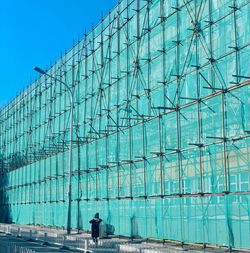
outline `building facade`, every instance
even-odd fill
[[[250,69],[250,4],[248,0],[123,0],[88,34],[48,69],[48,75],[42,75],[0,111],[0,221],[51,226],[67,227],[69,200],[69,179],[72,183],[71,194],[71,228],[90,229],[88,222],[97,211],[114,234],[126,236],[222,245],[234,248],[250,249],[250,216],[250,151]],[[70,138],[70,97],[64,83],[70,87],[74,97],[73,136]],[[71,140],[73,161],[70,172],[68,166]]]

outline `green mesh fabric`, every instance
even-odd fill
[[[148,1],[122,0],[99,25],[47,70],[50,77],[43,75],[0,111],[0,165],[1,169],[0,186],[0,221],[24,224],[35,224],[67,227],[68,192],[69,127],[70,98],[64,83],[71,87],[74,97],[72,188],[72,228],[91,229],[88,222],[97,211],[115,234],[133,237],[165,239],[187,242],[216,244],[234,248],[250,249],[250,175],[249,171],[250,117],[250,4],[248,0],[158,0]]]

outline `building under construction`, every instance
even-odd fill
[[[250,249],[250,243],[250,80],[250,0],[123,0],[88,34],[20,94],[0,111],[0,222],[11,222],[19,224],[30,224],[90,230],[89,221],[97,211],[112,233],[123,236],[227,246],[231,248]]]

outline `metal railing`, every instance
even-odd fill
[[[17,225],[11,224],[13,225],[5,224],[0,224],[0,232],[4,233],[7,235],[11,235],[18,238],[23,238],[32,241],[36,241],[40,242],[44,245],[55,245],[59,247],[64,249],[68,249],[72,248],[74,249],[78,249],[84,252],[91,252],[95,251],[102,252],[107,252],[107,250],[112,252],[116,251],[117,247],[117,242],[112,242],[103,240],[99,240],[98,245],[95,244],[90,237],[77,236],[62,234],[64,233],[49,232],[42,229],[41,230],[26,228],[28,227],[21,227]],[[6,248],[5,250],[4,252],[6,252]]]
[[[149,253],[176,252],[176,247],[174,251],[169,248],[161,248],[151,247],[147,245],[140,243],[134,243],[128,240],[121,241],[121,239],[113,238],[112,240],[108,239],[100,239],[96,245],[89,236],[79,235],[67,235],[62,232],[39,228],[25,226],[21,226],[13,224],[0,224],[0,233],[5,233],[6,235],[10,235],[14,237],[19,237],[25,239],[29,241],[36,241],[44,245],[52,245],[57,246],[62,249],[75,249],[83,251],[81,252],[96,253],[103,252],[107,253],[116,252],[122,252],[126,253],[128,252]],[[6,246],[0,246],[0,253],[35,253],[37,252],[24,247],[18,247],[13,243]]]

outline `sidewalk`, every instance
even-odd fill
[[[117,237],[113,237],[109,239],[100,239],[97,247],[91,240],[90,234],[84,233],[79,234],[73,230],[71,235],[67,235],[65,230],[46,227],[24,225],[8,224],[0,224],[0,233],[8,235],[9,240],[13,239],[14,243],[18,238],[30,244],[34,243],[50,247],[57,247],[56,251],[48,251],[51,252],[65,252],[65,250],[72,252],[77,251],[94,253],[105,252],[107,253],[112,252],[125,252],[152,253],[178,253],[184,251],[190,253],[203,253],[201,252],[219,253],[230,252],[227,248],[203,248],[198,245],[180,245],[172,243],[158,243],[148,242],[141,240],[122,239]],[[234,251],[232,252],[242,252],[244,251]],[[37,253],[42,251],[33,251]]]
[[[65,253],[66,251],[61,249],[57,247],[53,247],[53,245],[43,245],[40,243],[28,241],[22,238],[17,238],[13,236],[8,236],[2,233],[1,235],[0,233],[0,253]]]

